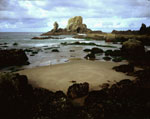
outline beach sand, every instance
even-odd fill
[[[113,66],[116,66],[122,64],[122,63],[107,62],[97,61],[77,60],[71,60],[70,62],[62,64],[51,65],[49,66],[44,66],[35,68],[27,69],[17,72],[24,75],[27,75],[29,81],[32,85],[48,89],[52,91],[56,91],[61,90],[65,92],[66,93],[69,86],[73,84],[72,81],[76,81],[74,82],[79,83],[88,82],[90,85],[90,90],[95,90],[100,89],[100,85],[104,83],[108,83],[112,84],[116,82],[114,81],[119,81],[123,79],[134,79],[134,77],[128,76],[123,73],[117,72],[113,70],[112,69]]]

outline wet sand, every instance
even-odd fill
[[[74,81],[77,83],[88,82],[90,85],[90,90],[95,90],[100,89],[100,85],[104,83],[108,83],[112,84],[116,81],[119,81],[123,79],[134,79],[134,77],[128,76],[123,73],[117,72],[113,70],[112,69],[113,66],[116,66],[122,64],[122,63],[107,62],[97,61],[77,60],[71,60],[70,62],[62,64],[51,65],[49,66],[44,66],[35,68],[27,69],[18,72],[21,74],[27,75],[30,83],[36,86],[37,86],[48,89],[52,91],[56,91],[61,90],[65,92],[66,93],[69,86],[73,84],[72,81]]]

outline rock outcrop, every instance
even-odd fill
[[[124,55],[131,58],[135,58],[140,57],[144,55],[145,51],[144,45],[139,41],[134,39],[129,39],[128,41],[124,42],[121,49]]]
[[[56,32],[59,26],[57,22],[55,22],[54,25],[54,29]]]
[[[10,50],[0,50],[0,68],[2,68],[8,66],[24,65],[29,64],[28,62],[28,58],[25,53],[22,49],[12,49]]]
[[[72,99],[73,99],[81,97],[88,95],[89,89],[89,84],[85,82],[86,83],[81,84],[83,83],[79,84],[74,84],[68,88],[67,96]]]
[[[67,31],[75,32],[80,33],[82,33],[87,32],[87,28],[86,24],[83,24],[83,18],[80,16],[76,16],[74,17],[69,19],[67,27]]]
[[[58,29],[59,26],[57,22],[54,23],[54,28],[50,31],[46,33],[42,34],[43,35],[77,35],[77,33],[82,33],[93,32],[91,30],[87,28],[86,24],[83,24],[83,18],[80,16],[76,16],[74,17],[69,19],[68,22],[68,23],[65,29],[59,28]]]

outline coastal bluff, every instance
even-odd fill
[[[56,22],[54,22],[54,23],[53,27],[54,26],[52,30],[46,33],[42,34],[42,36],[47,35],[71,35],[79,33],[87,33],[92,31],[86,27],[88,26],[85,24],[83,24],[83,18],[80,16],[76,16],[74,17],[73,17],[68,20],[68,24],[67,24],[66,28],[62,29],[64,28],[59,28],[59,24]]]

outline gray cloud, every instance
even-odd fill
[[[52,26],[53,22],[57,20],[60,24],[60,26],[65,26],[67,22],[65,21],[69,18],[73,16],[83,16],[85,22],[90,28],[95,29],[101,29],[106,28],[104,29],[127,28],[139,28],[141,24],[142,23],[146,23],[144,24],[150,25],[150,1],[146,0],[125,0],[121,1],[115,0],[76,0],[74,1],[68,0],[17,0],[0,0],[0,27],[1,31],[5,31],[5,29],[13,28],[17,30],[17,29],[24,28],[42,28],[46,30],[52,28]]]

